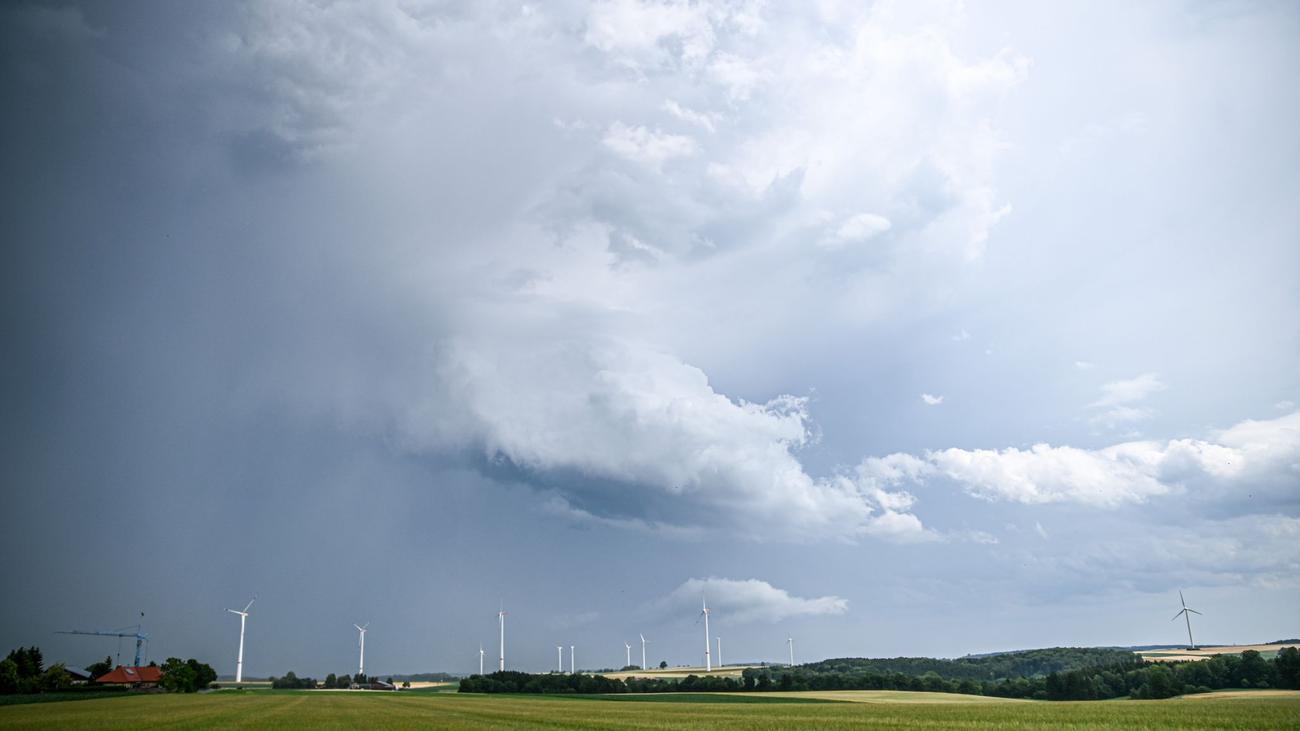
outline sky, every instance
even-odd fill
[[[942,656],[1037,647],[1181,643],[1178,591],[1185,592],[1198,642],[1263,642],[1300,634],[1300,95],[1300,8],[1289,2],[598,2],[266,2],[262,3],[6,3],[0,10],[1,230],[0,549],[4,554],[0,646],[41,645],[47,660],[83,665],[118,651],[117,640],[54,634],[143,624],[150,659],[195,657],[233,674],[240,607],[256,595],[247,626],[245,675],[354,673],[361,622],[369,672],[476,671],[480,645],[494,665],[500,608],[506,611],[506,667],[535,672],[553,668],[556,646],[575,645],[579,668],[621,667],[644,634],[651,663],[703,664],[702,599],[727,662],[784,660],[792,637],[797,661],[850,656]]]

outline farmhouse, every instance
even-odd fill
[[[94,679],[90,673],[84,669],[76,667],[64,666],[65,671],[69,676],[73,685],[84,684]]]
[[[162,678],[162,669],[156,666],[133,667],[127,666],[118,666],[113,670],[95,679],[96,683],[102,685],[122,685],[135,688],[157,687]]]

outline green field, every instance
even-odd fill
[[[715,729],[868,728],[996,730],[1043,729],[1295,729],[1300,727],[1300,693],[1287,696],[1155,701],[930,703],[902,701],[895,692],[891,702],[862,702],[871,696],[859,694],[857,702],[838,702],[807,697],[806,702],[781,702],[777,699],[736,704],[734,696],[697,694],[676,702],[648,701],[621,696],[618,703],[588,698],[381,693],[263,692],[254,691],[183,695],[168,694],[0,707],[0,729],[205,729],[209,728],[326,729],[384,728],[389,729]]]

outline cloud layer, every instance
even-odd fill
[[[1028,62],[1011,51],[967,57],[950,43],[954,20],[944,12],[916,15],[892,6],[832,11],[842,32],[822,36],[823,11],[627,1],[597,4],[575,15],[564,9],[470,9],[445,16],[350,4],[270,6],[250,10],[240,35],[218,49],[222,62],[259,79],[232,139],[261,139],[285,147],[290,162],[353,169],[364,188],[375,160],[394,155],[421,170],[449,164],[441,139],[476,129],[506,128],[535,147],[520,158],[479,163],[510,167],[508,190],[451,191],[460,203],[425,241],[380,241],[360,259],[346,246],[339,262],[350,288],[358,265],[380,284],[376,315],[403,312],[403,325],[384,324],[410,353],[397,365],[328,352],[310,354],[336,370],[332,381],[268,385],[275,393],[298,392],[313,411],[332,401],[345,420],[382,430],[414,453],[472,452],[514,466],[552,496],[551,508],[578,519],[688,533],[708,523],[741,535],[806,540],[926,537],[920,521],[880,488],[865,490],[852,479],[812,476],[798,456],[815,438],[805,397],[774,391],[754,400],[731,397],[714,386],[691,354],[709,357],[721,337],[738,347],[728,352],[764,351],[802,329],[791,315],[802,306],[822,308],[831,322],[862,323],[904,307],[922,290],[898,285],[914,277],[932,277],[981,256],[989,233],[1008,209],[992,184],[1000,146],[988,115],[1026,77]],[[466,78],[486,73],[524,96],[509,109],[480,105]],[[457,55],[462,38],[477,38],[500,51],[489,68]],[[532,53],[551,59],[542,89],[517,80],[533,76]],[[409,219],[420,197],[382,203]],[[842,285],[828,289],[818,282],[829,271]],[[411,73],[422,66],[440,69],[430,77]]]
[[[947,479],[970,495],[986,500],[1038,504],[1066,502],[1108,508],[1142,502],[1173,493],[1187,493],[1192,499],[1243,504],[1249,500],[1295,502],[1294,486],[1300,483],[1300,411],[1264,421],[1246,420],[1207,439],[1126,442],[1094,450],[1037,443],[1028,449],[971,449],[951,448],[931,451],[919,456],[900,454],[864,462],[864,467],[884,476],[889,484]]]

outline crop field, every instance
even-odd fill
[[[1137,652],[1144,660],[1156,662],[1178,662],[1204,660],[1219,654],[1239,654],[1248,650],[1260,652],[1264,659],[1270,660],[1276,657],[1278,651],[1285,647],[1295,647],[1300,648],[1298,644],[1269,644],[1267,645],[1240,645],[1199,647],[1195,650],[1189,650],[1184,648],[1160,650],[1145,650]]]
[[[624,680],[631,678],[683,679],[691,675],[740,678],[745,669],[761,667],[756,665],[730,665],[714,668],[707,672],[703,666],[695,667],[672,667],[664,669],[654,668],[639,670],[599,673],[605,677]]]
[[[811,728],[832,729],[870,728],[995,730],[1006,731],[1067,728],[1076,731],[1095,729],[1295,729],[1300,726],[1300,693],[1257,695],[1243,692],[1231,697],[1153,701],[1035,702],[903,702],[896,692],[888,702],[846,702],[835,698],[796,694],[798,700],[754,694],[755,702],[735,702],[735,694],[696,694],[670,702],[628,697],[582,697],[490,696],[429,693],[333,693],[256,691],[179,695],[165,694],[0,707],[0,729],[310,729],[314,731],[361,728],[422,729],[714,729],[727,730]]]

